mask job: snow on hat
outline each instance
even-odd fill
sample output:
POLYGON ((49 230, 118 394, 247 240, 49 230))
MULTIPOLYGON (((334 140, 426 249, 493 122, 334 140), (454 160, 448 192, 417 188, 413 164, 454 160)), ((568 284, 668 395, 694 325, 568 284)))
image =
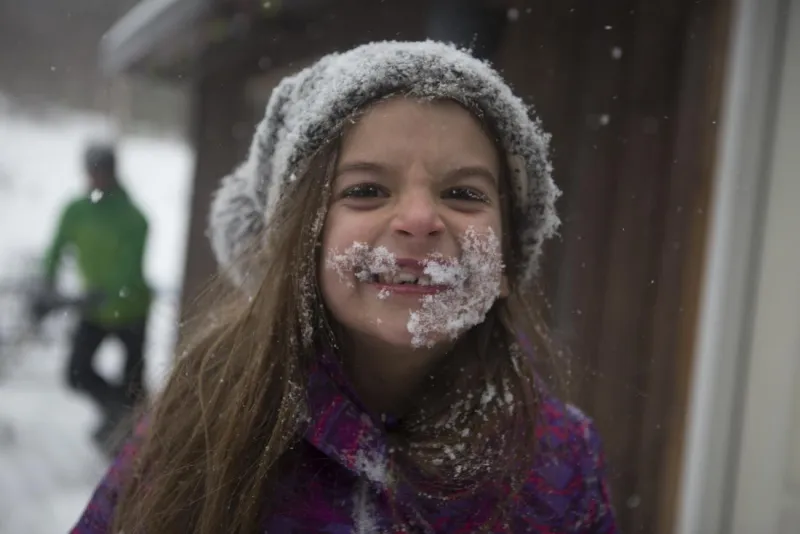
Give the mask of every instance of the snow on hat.
POLYGON ((267 226, 288 183, 302 176, 313 156, 342 130, 345 123, 357 112, 377 99, 395 94, 404 94, 412 97, 452 99, 485 115, 496 129, 508 158, 513 186, 512 206, 520 215, 522 252, 520 269, 525 280, 532 278, 537 270, 543 242, 555 234, 559 224, 554 205, 560 193, 551 177, 551 165, 548 158, 549 134, 543 133, 538 119, 490 65, 451 45, 432 41, 414 42, 389 42, 368 43, 346 52, 326 55, 309 67, 282 80, 271 94, 264 117, 257 128, 246 161, 224 179, 212 202, 208 233, 217 261, 239 285, 244 283, 245 273, 234 263, 248 244, 267 226))

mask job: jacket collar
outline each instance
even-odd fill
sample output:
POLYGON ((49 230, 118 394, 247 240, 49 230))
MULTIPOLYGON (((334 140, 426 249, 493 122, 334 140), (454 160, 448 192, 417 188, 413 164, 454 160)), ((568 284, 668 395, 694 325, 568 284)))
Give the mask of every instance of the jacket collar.
POLYGON ((332 353, 324 351, 312 369, 308 386, 308 404, 311 421, 305 433, 305 439, 319 450, 356 475, 364 477, 384 490, 389 458, 385 428, 375 417, 370 415, 358 399, 344 372, 340 363, 332 353))

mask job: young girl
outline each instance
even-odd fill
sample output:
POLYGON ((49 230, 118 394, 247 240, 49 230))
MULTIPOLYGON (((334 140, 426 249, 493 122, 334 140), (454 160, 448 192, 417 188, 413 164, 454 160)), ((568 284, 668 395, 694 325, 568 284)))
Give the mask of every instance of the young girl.
POLYGON ((548 136, 492 68, 463 52, 445 44, 382 42, 327 56, 279 84, 273 93, 246 162, 224 181, 211 207, 210 237, 218 260, 232 282, 232 301, 213 309, 178 362, 163 392, 104 478, 73 533, 374 533, 454 533, 458 532, 615 533, 602 457, 597 431, 583 414, 553 398, 537 375, 548 344, 528 299, 543 241, 554 234, 558 223, 553 206, 558 192, 551 179, 547 154, 548 136))

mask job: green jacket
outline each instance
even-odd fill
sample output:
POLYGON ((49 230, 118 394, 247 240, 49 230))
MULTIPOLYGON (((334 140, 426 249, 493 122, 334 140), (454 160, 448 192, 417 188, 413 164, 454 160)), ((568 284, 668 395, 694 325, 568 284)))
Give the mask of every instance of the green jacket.
POLYGON ((100 199, 82 197, 71 202, 62 213, 55 237, 45 257, 44 266, 46 283, 54 285, 59 263, 65 249, 71 248, 76 257, 78 266, 87 294, 102 294, 102 302, 86 312, 86 319, 103 326, 113 327, 138 322, 147 317, 152 296, 150 288, 144 279, 143 262, 148 230, 147 220, 121 187, 104 194, 100 199))

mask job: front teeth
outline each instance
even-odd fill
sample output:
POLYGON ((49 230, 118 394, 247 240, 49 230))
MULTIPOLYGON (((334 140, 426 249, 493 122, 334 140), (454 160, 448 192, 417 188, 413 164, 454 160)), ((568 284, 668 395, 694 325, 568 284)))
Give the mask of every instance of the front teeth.
POLYGON ((431 277, 425 274, 418 276, 412 273, 404 272, 398 272, 396 273, 383 273, 375 275, 375 281, 382 284, 396 285, 409 284, 414 284, 423 286, 427 286, 431 285, 431 277))
POLYGON ((416 284, 418 280, 417 276, 411 273, 403 272, 398 272, 392 276, 392 280, 391 283, 398 284, 416 284))

